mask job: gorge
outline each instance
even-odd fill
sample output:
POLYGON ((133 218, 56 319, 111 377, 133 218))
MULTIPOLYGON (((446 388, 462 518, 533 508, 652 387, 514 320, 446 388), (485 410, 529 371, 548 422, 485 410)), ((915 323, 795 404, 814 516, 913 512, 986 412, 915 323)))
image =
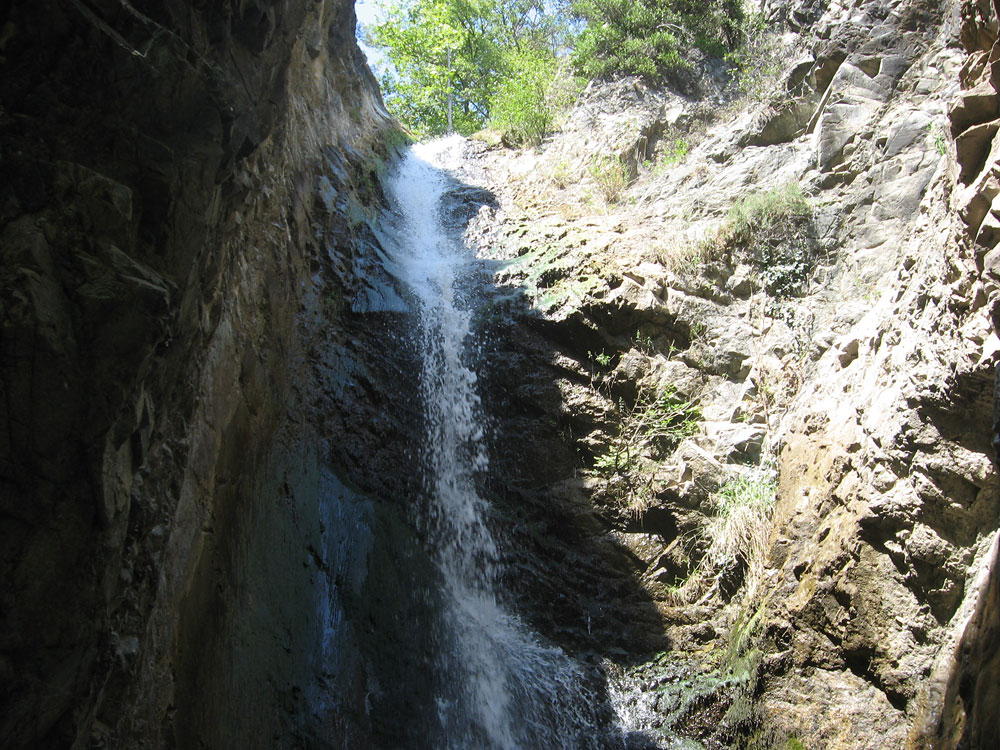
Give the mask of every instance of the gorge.
POLYGON ((735 92, 724 66, 708 59, 682 93, 628 78, 591 83, 555 133, 536 149, 509 149, 488 133, 415 146, 390 116, 356 42, 352 1, 16 0, 0 16, 0 354, 3 419, 0 496, 0 745, 21 748, 994 748, 1000 733, 997 430, 994 377, 998 353, 998 7, 987 0, 766 0, 774 73, 754 98, 735 92))

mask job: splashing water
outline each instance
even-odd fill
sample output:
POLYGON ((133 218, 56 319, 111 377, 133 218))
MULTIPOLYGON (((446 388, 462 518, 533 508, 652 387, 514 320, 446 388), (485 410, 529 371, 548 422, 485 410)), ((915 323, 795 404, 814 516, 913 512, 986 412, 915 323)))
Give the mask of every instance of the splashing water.
POLYGON ((426 429, 425 468, 430 505, 424 522, 444 584, 444 609, 434 661, 442 677, 436 698, 440 737, 431 738, 430 746, 453 750, 535 748, 580 748, 592 746, 595 725, 584 690, 581 670, 559 648, 546 644, 497 601, 499 558, 497 543, 487 525, 489 506, 477 490, 476 478, 488 469, 476 375, 463 361, 471 327, 472 311, 463 306, 458 289, 473 274, 475 261, 460 239, 449 235, 441 220, 442 201, 455 182, 448 172, 460 156, 462 138, 455 136, 412 147, 391 179, 390 192, 398 213, 391 252, 395 273, 409 286, 418 304, 422 363, 421 383, 426 429))

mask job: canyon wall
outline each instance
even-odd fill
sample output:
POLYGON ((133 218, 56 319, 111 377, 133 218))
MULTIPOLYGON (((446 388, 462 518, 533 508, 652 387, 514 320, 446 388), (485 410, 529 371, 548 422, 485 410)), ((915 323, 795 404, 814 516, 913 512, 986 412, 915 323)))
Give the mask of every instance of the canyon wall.
MULTIPOLYGON (((603 687, 601 712, 626 706, 640 716, 632 745, 654 747, 667 727, 713 748, 746 745, 988 747, 997 730, 997 495, 993 368, 997 353, 996 176, 998 16, 991 2, 764 3, 776 28, 774 94, 741 106, 720 70, 710 69, 681 96, 631 79, 594 87, 540 152, 511 153, 472 142, 453 223, 497 265, 476 320, 482 399, 494 427, 485 487, 506 552, 504 582, 519 614, 544 636, 585 661, 603 687), (720 238, 734 204, 793 182, 810 206, 766 242, 803 253, 775 271, 720 238), (730 528, 724 494, 739 485, 765 488, 772 503, 749 527, 730 528), (594 157, 620 159, 630 182, 611 198, 594 157), (657 440, 632 452, 658 418, 657 440)), ((350 1, 16 1, 0 21, 0 380, 3 384, 0 503, 0 744, 21 747, 419 747, 433 719, 435 572, 419 539, 411 507, 421 497, 416 343, 408 336, 409 303, 383 267, 381 177, 402 140, 357 49, 350 1)))
POLYGON ((380 283, 365 268, 374 264, 371 221, 382 201, 377 176, 399 138, 355 41, 354 5, 349 0, 86 2, 13 2, 0 19, 0 273, 2 420, 0 532, 3 590, 0 606, 0 745, 15 747, 279 747, 368 737, 359 647, 341 658, 324 647, 345 604, 332 598, 353 590, 361 607, 377 608, 371 583, 351 562, 410 553, 392 533, 395 523, 335 477, 334 462, 350 475, 351 440, 373 442, 386 418, 363 419, 376 405, 362 392, 358 431, 338 439, 351 424, 321 428, 339 413, 329 402, 358 388, 343 328, 375 309, 380 283), (369 522, 390 532, 367 542, 363 530, 369 522), (358 582, 353 588, 333 584, 346 574, 358 582), (339 382, 321 369, 342 368, 339 382))
POLYGON ((996 11, 991 3, 765 3, 775 33, 757 66, 772 75, 746 100, 709 67, 684 96, 633 80, 591 85, 558 133, 537 152, 512 155, 475 142, 469 152, 498 196, 499 210, 484 210, 469 235, 500 266, 496 279, 508 296, 483 329, 499 341, 492 364, 531 374, 513 391, 496 382, 488 393, 503 415, 498 456, 513 477, 501 493, 534 518, 511 553, 525 607, 545 633, 619 665, 649 710, 643 728, 671 727, 712 747, 990 747, 1000 728, 996 706, 996 545, 1000 499, 995 468, 994 368, 997 354, 995 261, 996 11), (620 164, 624 179, 614 183, 608 165, 620 164))

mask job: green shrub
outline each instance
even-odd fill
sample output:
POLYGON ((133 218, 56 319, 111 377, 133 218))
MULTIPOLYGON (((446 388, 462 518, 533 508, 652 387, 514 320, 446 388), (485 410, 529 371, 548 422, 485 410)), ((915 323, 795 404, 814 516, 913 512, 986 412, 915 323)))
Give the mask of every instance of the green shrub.
POLYGON ((769 191, 752 193, 736 203, 729 211, 725 223, 708 243, 706 254, 710 257, 746 263, 753 268, 761 285, 771 294, 779 298, 793 296, 801 292, 814 266, 814 242, 811 236, 812 208, 797 184, 791 183, 769 191))
POLYGON ((603 368, 608 368, 612 361, 612 356, 603 351, 596 353, 588 351, 588 357, 598 365, 603 368))
POLYGON ((671 384, 657 390, 642 390, 633 405, 619 404, 620 421, 617 436, 606 452, 596 457, 593 469, 595 475, 614 482, 618 499, 632 512, 640 513, 654 502, 655 476, 659 459, 678 445, 681 440, 696 433, 701 417, 699 406, 679 394, 671 384))
POLYGON ((646 402, 640 401, 638 410, 632 412, 636 416, 637 430, 647 442, 653 443, 661 449, 672 448, 684 438, 696 434, 700 415, 699 407, 679 395, 673 386, 667 385, 646 402))
POLYGON ((735 87, 751 101, 762 101, 773 88, 783 69, 784 61, 781 55, 781 46, 777 41, 778 36, 767 26, 764 14, 759 12, 745 14, 741 22, 740 44, 723 56, 728 64, 735 87))
POLYGON ((512 74, 501 83, 491 102, 491 125, 504 132, 504 141, 513 145, 535 146, 539 144, 550 131, 554 121, 555 112, 549 93, 557 71, 557 63, 551 53, 531 51, 516 56, 511 62, 512 74))
POLYGON ((555 185, 558 189, 563 189, 573 184, 577 181, 578 177, 571 165, 567 160, 561 160, 551 166, 548 173, 549 178, 555 185))
POLYGON ((765 514, 769 514, 774 505, 776 489, 776 484, 769 478, 754 477, 752 478, 741 475, 729 481, 721 487, 717 494, 717 502, 718 514, 723 517, 729 518, 746 509, 765 514))
POLYGON ((389 111, 420 135, 440 134, 452 129, 467 135, 480 129, 495 116, 492 109, 498 97, 502 115, 518 137, 533 138, 546 129, 545 112, 538 109, 539 91, 550 78, 557 51, 565 48, 568 28, 555 9, 534 1, 512 0, 379 0, 379 19, 361 31, 366 44, 383 49, 391 65, 380 66, 383 96, 389 111))
POLYGON ((513 55, 507 62, 511 73, 499 86, 490 102, 491 126, 503 132, 504 143, 517 146, 536 146, 557 127, 559 119, 575 103, 580 87, 565 65, 560 63, 551 51, 534 49, 513 55))
POLYGON ((730 596, 742 588, 742 599, 751 600, 755 596, 763 575, 763 564, 770 532, 770 521, 776 498, 777 484, 772 469, 761 466, 734 477, 721 486, 712 497, 712 509, 706 522, 697 535, 698 541, 691 549, 701 549, 691 571, 675 593, 677 600, 692 601, 723 587, 727 588, 730 596))
POLYGON ((638 75, 655 84, 691 67, 687 59, 694 47, 714 56, 721 56, 738 45, 745 14, 740 0, 575 0, 571 6, 573 14, 587 22, 578 39, 573 54, 574 64, 580 74, 590 78, 602 78, 621 74, 638 75))
POLYGON ((678 138, 666 145, 660 164, 666 167, 673 166, 683 162, 687 155, 689 150, 688 143, 682 138, 678 138))
POLYGON ((711 545, 705 561, 712 567, 724 568, 738 561, 752 568, 762 563, 769 534, 769 520, 774 506, 777 486, 773 479, 764 473, 736 476, 722 486, 715 496, 716 516, 711 528, 711 545))
POLYGON ((620 157, 612 156, 596 156, 590 162, 589 171, 605 201, 610 204, 618 202, 629 184, 630 178, 628 166, 620 157))
POLYGON ((735 238, 750 238, 756 233, 769 231, 775 229, 783 222, 809 216, 811 212, 811 208, 799 185, 795 183, 789 183, 783 186, 764 192, 755 192, 738 201, 728 212, 729 233, 735 238))
POLYGON ((677 165, 684 161, 689 151, 689 146, 686 140, 682 138, 675 138, 659 148, 659 160, 647 160, 642 164, 645 170, 654 177, 659 177, 672 167, 677 165))

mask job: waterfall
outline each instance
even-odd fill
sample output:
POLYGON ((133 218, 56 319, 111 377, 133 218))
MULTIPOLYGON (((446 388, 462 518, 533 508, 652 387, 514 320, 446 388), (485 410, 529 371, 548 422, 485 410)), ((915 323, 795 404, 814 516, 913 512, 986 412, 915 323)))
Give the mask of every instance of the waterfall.
POLYGON ((500 566, 498 544, 488 525, 489 505, 477 489, 477 479, 489 468, 484 443, 484 422, 475 372, 467 365, 473 306, 462 293, 476 269, 476 259, 442 222, 442 201, 455 183, 448 170, 461 151, 461 138, 451 137, 412 147, 391 178, 390 195, 398 216, 391 231, 390 268, 411 290, 419 321, 418 343, 422 361, 420 382, 426 430, 423 457, 427 505, 420 520, 443 582, 443 611, 437 629, 433 667, 439 679, 436 698, 438 737, 429 738, 428 746, 453 750, 534 748, 580 748, 596 746, 592 702, 584 695, 582 671, 562 650, 546 643, 504 605, 498 591, 500 566))

